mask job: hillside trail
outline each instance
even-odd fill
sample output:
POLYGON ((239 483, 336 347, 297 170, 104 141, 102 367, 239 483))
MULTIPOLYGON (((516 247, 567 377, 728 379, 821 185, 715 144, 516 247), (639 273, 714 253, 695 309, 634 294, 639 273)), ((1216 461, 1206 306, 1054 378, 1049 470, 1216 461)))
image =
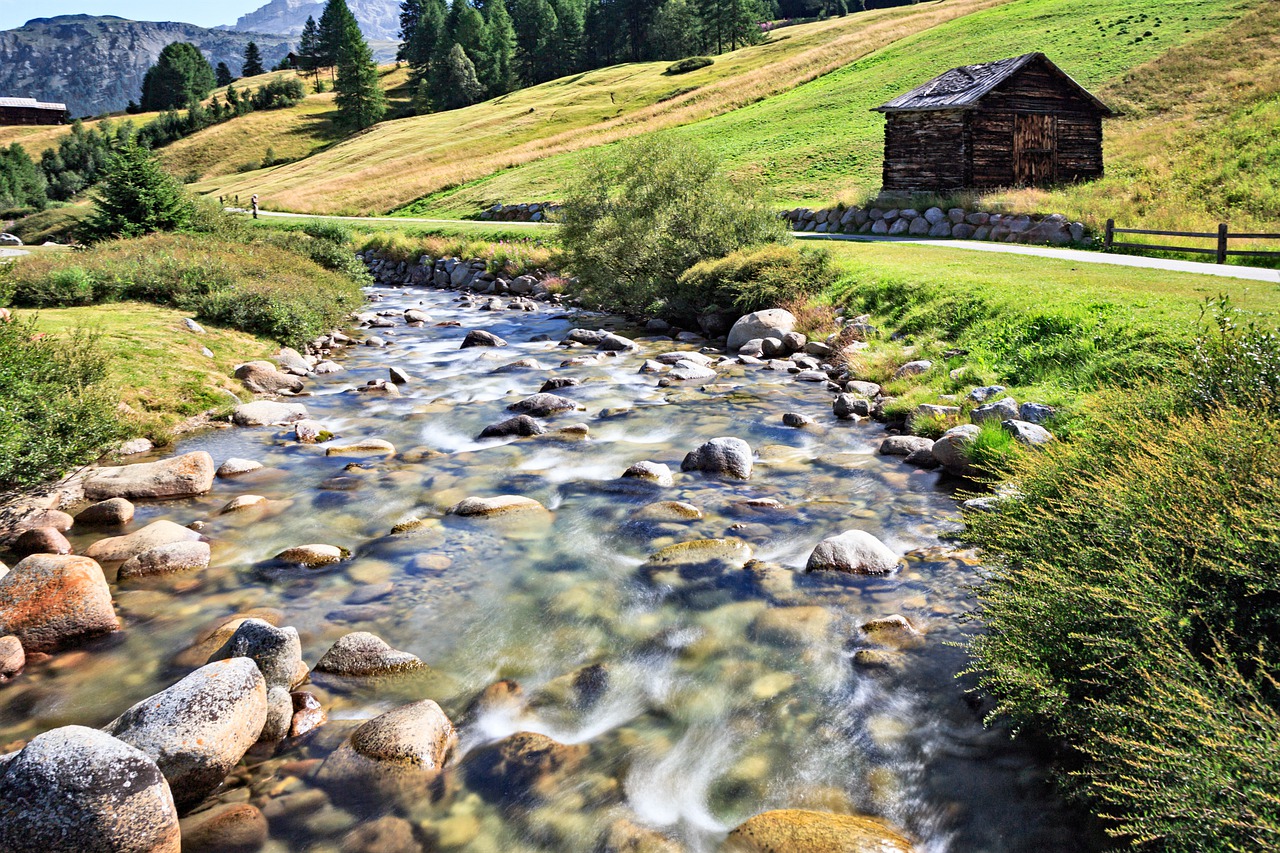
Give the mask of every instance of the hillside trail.
MULTIPOLYGON (((791 232, 796 239, 819 241, 844 241, 870 243, 906 243, 928 247, 1022 255, 1082 263, 1097 264, 1196 274, 1280 284, 1280 270, 1236 265, 1219 265, 1193 261, 1111 254, 1082 250, 960 240, 932 240, 883 236, 814 234, 810 232, 791 232)), ((260 210, 259 216, 270 217, 365 222, 390 222, 458 225, 472 221, 466 220, 398 217, 372 217, 317 215, 260 210)), ((535 229, 550 227, 552 223, 504 221, 499 223, 478 223, 531 228, 535 229)), ((246 212, 235 208, 227 208, 232 212, 246 212)))

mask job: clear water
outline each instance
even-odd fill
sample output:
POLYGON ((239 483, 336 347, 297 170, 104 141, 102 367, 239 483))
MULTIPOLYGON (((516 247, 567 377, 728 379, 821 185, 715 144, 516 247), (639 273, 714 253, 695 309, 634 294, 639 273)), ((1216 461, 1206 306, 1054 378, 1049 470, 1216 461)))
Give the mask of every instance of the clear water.
POLYGON ((921 851, 1069 851, 1093 849, 1078 815, 1057 801, 1043 759, 1001 731, 984 729, 956 674, 964 665, 960 617, 977 563, 946 539, 956 529, 955 504, 939 476, 875 454, 882 427, 832 419, 828 391, 780 372, 735 366, 713 388, 656 386, 656 377, 637 373, 643 358, 678 346, 670 342, 645 343, 642 351, 571 368, 557 365, 590 349, 565 350, 555 344, 573 326, 610 324, 610 318, 480 310, 455 304, 455 294, 381 288, 377 310, 419 307, 460 326, 377 330, 394 344, 385 350, 353 346, 337 357, 346 371, 308 380, 307 407, 342 440, 376 436, 396 445, 396 458, 353 461, 293 442, 277 428, 207 430, 183 439, 174 451, 258 459, 266 469, 226 481, 198 499, 140 505, 133 529, 160 518, 206 522, 215 557, 208 571, 113 585, 125 631, 36 667, 0 692, 0 746, 63 724, 101 724, 198 665, 187 648, 230 614, 269 608, 298 629, 311 664, 343 633, 366 629, 429 663, 428 675, 359 685, 313 685, 332 721, 311 737, 254 752, 215 799, 263 804, 273 796, 311 797, 309 810, 271 823, 270 850, 338 850, 351 827, 382 812, 406 816, 442 849, 476 851, 588 851, 619 816, 660 831, 689 851, 713 851, 730 828, 764 808, 805 807, 882 816, 914 837, 921 851), (534 700, 525 710, 492 708, 465 726, 458 755, 520 730, 590 747, 584 764, 540 808, 505 810, 469 790, 460 773, 440 800, 404 798, 357 810, 339 793, 313 794, 306 773, 359 722, 407 701, 432 697, 457 721, 478 692, 503 677, 516 680, 534 700), (650 584, 641 568, 648 555, 669 544, 716 536, 739 538, 770 568, 763 576, 736 567, 676 588, 650 584), (585 408, 546 420, 548 428, 587 422, 589 439, 475 440, 482 427, 509 416, 506 405, 536 391, 548 376, 577 376, 583 384, 559 391, 585 408), (853 527, 867 530, 907 557, 909 567, 891 578, 807 577, 800 570, 820 539, 853 527), (896 671, 867 671, 852 665, 863 621, 892 614, 906 615, 927 637, 896 671), (685 452, 716 436, 741 436, 759 455, 749 483, 678 473, 685 452), (443 510, 464 497, 504 494, 535 497, 551 514, 499 521, 446 517, 443 510), (785 642, 753 625, 765 609, 817 605, 833 613, 831 624, 785 642), (353 559, 321 570, 270 570, 264 561, 285 548, 311 542, 347 547, 353 559), (565 700, 567 680, 592 663, 607 667, 606 689, 587 707, 565 700), (414 377, 399 400, 350 392, 395 365, 414 377), (664 462, 678 474, 671 489, 618 479, 628 466, 641 460, 664 462), (693 521, 647 521, 640 508, 663 499, 693 503, 705 516, 693 521), (490 329, 512 343, 503 349, 458 349, 472 328, 490 329), (246 493, 270 499, 262 511, 218 515, 225 502, 246 493), (781 426, 784 411, 807 413, 822 427, 799 430, 781 426), (537 358, 546 370, 494 372, 521 357, 537 358), (394 525, 415 518, 425 521, 411 534, 390 535, 394 525), (744 507, 741 500, 775 498, 781 510, 744 507))

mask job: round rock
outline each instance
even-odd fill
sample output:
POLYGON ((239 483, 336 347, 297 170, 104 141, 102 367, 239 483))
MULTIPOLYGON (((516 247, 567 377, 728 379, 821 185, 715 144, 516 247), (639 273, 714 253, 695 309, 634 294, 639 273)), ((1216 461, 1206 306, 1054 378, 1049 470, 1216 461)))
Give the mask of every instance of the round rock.
POLYGON ((811 553, 806 566, 806 572, 823 571, 834 571, 857 574, 888 574, 900 568, 900 558, 879 540, 867 532, 859 530, 850 530, 822 541, 811 553))
POLYGON ((119 567, 118 578, 123 579, 196 570, 207 568, 210 563, 211 553, 210 544, 202 541, 187 541, 185 542, 174 542, 151 549, 129 559, 119 567))
POLYGON ((762 813, 750 818, 731 832, 721 848, 722 853, 850 853, 913 853, 913 846, 908 839, 881 821, 867 817, 800 810, 776 810, 762 813))
POLYGON ((753 454, 751 448, 745 440, 732 437, 719 437, 709 441, 687 454, 680 468, 685 471, 696 470, 746 480, 750 478, 753 466, 753 454))
POLYGON ((315 666, 317 672, 346 676, 381 676, 425 669, 425 664, 416 656, 393 648, 376 635, 366 632, 354 632, 343 636, 329 649, 315 666))
POLYGON ((112 606, 111 593, 99 564, 87 556, 32 555, 22 560, 0 579, 0 636, 15 635, 27 651, 51 652, 65 648, 85 639, 119 630, 120 624, 112 606))
POLYGON ((65 726, 38 735, 0 768, 0 825, 4 828, 0 846, 7 853, 48 853, 55 851, 84 851, 88 853, 179 853, 182 848, 177 811, 167 783, 154 761, 138 749, 103 732, 80 726, 65 726))
POLYGON ((115 526, 124 526, 131 522, 135 513, 135 506, 125 498, 113 498, 92 504, 76 515, 75 521, 81 525, 110 527, 115 526))

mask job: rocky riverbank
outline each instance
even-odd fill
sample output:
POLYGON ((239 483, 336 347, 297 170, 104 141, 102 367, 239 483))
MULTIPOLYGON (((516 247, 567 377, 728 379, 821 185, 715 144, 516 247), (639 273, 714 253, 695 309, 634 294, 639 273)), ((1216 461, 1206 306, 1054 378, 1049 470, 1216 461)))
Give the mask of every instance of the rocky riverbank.
MULTIPOLYGON (((235 371, 247 394, 228 422, 184 439, 175 450, 81 473, 58 507, 29 506, 5 530, 0 609, 0 804, 10 849, 209 850, 845 850, 852 839, 888 850, 937 849, 956 836, 962 849, 1033 850, 1071 837, 1071 821, 1037 786, 1038 761, 983 728, 953 683, 962 587, 974 560, 942 546, 951 500, 926 457, 944 465, 945 452, 872 422, 889 400, 840 358, 866 346, 867 318, 846 318, 847 333, 809 341, 784 310, 748 314, 718 339, 656 323, 649 330, 570 308, 547 273, 507 279, 470 260, 425 258, 413 264, 364 255, 379 284, 351 327, 235 371)), ((1015 423, 1034 411, 999 399, 988 416, 1015 423)))

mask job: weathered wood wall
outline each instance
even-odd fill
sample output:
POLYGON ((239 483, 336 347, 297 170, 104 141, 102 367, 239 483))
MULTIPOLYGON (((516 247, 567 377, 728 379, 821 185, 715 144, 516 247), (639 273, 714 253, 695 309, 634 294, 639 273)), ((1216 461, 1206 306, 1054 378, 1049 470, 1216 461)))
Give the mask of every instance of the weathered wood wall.
POLYGON ((1044 182, 1061 183, 1097 178, 1103 175, 1102 116, 1097 106, 1042 63, 1032 63, 995 89, 969 110, 887 113, 883 186, 885 191, 945 191, 966 188, 983 189, 1018 185, 1019 175, 1044 172, 1043 168, 1019 167, 1015 133, 1018 115, 1045 115, 1053 117, 1052 163, 1044 182))
POLYGON ((893 113, 887 115, 883 185, 884 191, 952 190, 967 186, 966 117, 964 111, 950 111, 893 113))

